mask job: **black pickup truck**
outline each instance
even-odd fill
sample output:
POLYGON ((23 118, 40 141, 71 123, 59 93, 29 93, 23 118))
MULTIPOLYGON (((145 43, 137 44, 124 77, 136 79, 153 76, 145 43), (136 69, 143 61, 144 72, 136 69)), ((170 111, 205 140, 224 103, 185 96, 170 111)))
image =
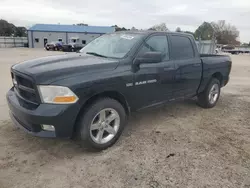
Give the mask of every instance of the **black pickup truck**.
POLYGON ((121 134, 130 113, 150 107, 197 96, 199 106, 206 108, 211 108, 215 106, 220 96, 220 89, 228 83, 231 69, 231 60, 229 56, 217 55, 202 55, 198 53, 193 36, 181 33, 146 31, 138 32, 120 32, 104 35, 96 39, 87 45, 77 53, 45 57, 20 63, 12 66, 11 71, 13 86, 7 93, 7 99, 10 111, 10 115, 15 125, 19 126, 31 134, 42 137, 56 137, 71 138, 75 135, 85 147, 102 150, 114 144, 121 134))

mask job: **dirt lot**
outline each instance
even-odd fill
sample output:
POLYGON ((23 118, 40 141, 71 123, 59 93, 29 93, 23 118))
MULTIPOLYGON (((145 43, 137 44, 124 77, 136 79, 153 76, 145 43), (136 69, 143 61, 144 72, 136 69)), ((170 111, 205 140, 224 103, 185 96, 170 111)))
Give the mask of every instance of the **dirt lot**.
POLYGON ((80 187, 147 187, 151 188, 166 187, 188 187, 192 188, 205 187, 215 187, 250 188, 250 55, 244 55, 232 56, 233 66, 230 83, 227 87, 223 88, 222 95, 218 104, 214 109, 207 110, 199 108, 194 101, 188 101, 144 112, 133 114, 120 140, 111 148, 99 153, 91 153, 83 150, 72 141, 37 138, 29 135, 18 129, 14 128, 8 116, 8 110, 5 99, 5 94, 11 86, 9 68, 14 63, 31 58, 53 54, 57 52, 46 52, 42 50, 18 49, 0 49, 0 78, 1 82, 0 97, 0 188, 21 187, 30 188, 51 187, 80 187))

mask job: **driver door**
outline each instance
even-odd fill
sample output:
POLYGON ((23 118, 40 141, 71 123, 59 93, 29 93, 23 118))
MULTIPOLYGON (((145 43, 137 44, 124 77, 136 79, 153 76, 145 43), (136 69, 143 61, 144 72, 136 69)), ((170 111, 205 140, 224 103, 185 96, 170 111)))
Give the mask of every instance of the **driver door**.
POLYGON ((135 92, 136 98, 139 99, 135 101, 138 107, 143 108, 151 106, 165 102, 169 100, 173 97, 173 90, 172 86, 174 82, 175 69, 174 62, 169 59, 169 50, 168 39, 166 34, 160 34, 158 35, 153 35, 148 38, 143 44, 138 52, 137 57, 139 57, 146 52, 162 52, 162 61, 158 63, 154 63, 140 64, 139 70, 135 73, 134 82, 135 92))

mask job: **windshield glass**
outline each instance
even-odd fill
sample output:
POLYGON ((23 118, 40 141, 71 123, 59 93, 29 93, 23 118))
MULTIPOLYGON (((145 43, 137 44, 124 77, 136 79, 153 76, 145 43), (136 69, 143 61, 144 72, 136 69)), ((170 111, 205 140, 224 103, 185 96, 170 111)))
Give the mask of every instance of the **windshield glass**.
POLYGON ((101 36, 97 38, 88 44, 83 48, 80 51, 80 52, 89 54, 102 56, 104 57, 119 58, 123 58, 130 50, 142 36, 143 35, 137 34, 131 34, 119 33, 115 33, 113 34, 109 34, 101 36))

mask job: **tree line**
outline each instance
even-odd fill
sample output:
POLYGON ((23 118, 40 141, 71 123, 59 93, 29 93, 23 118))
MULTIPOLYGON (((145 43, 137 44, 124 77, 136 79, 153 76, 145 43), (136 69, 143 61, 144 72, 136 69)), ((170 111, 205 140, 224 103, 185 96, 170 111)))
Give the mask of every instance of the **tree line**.
MULTIPOLYGON (((227 24, 225 20, 218 20, 220 21, 208 23, 210 22, 204 22, 194 31, 196 32, 186 31, 182 31, 180 27, 177 27, 175 31, 178 32, 182 32, 192 34, 196 40, 216 40, 218 44, 223 44, 240 45, 240 43, 238 39, 240 33, 236 27, 228 23, 227 24)), ((149 28, 148 30, 162 31, 169 31, 165 23, 160 23, 162 24, 155 25, 149 28)), ((133 27, 131 29, 127 29, 123 27, 119 27, 115 24, 116 31, 135 30, 139 30, 133 27)), ((250 46, 250 41, 247 45, 247 43, 242 44, 245 46, 250 46)))
POLYGON ((1 19, 0 20, 0 36, 5 36, 22 37, 26 37, 27 35, 27 29, 24 27, 18 27, 13 24, 8 22, 8 21, 1 19))
POLYGON ((194 33, 194 37, 203 40, 207 40, 216 39, 218 44, 225 44, 240 45, 240 43, 238 40, 239 35, 240 33, 236 27, 228 23, 227 24, 225 20, 221 20, 217 22, 210 22, 212 23, 205 22, 200 26, 197 29, 194 33))

